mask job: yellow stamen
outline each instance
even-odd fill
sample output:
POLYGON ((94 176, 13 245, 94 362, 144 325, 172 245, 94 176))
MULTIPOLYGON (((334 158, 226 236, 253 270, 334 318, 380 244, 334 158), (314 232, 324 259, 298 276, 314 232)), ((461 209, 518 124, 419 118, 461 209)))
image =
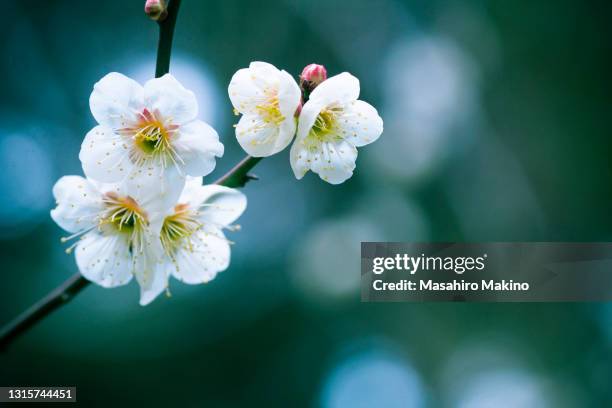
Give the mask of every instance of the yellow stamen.
POLYGON ((256 106, 257 111, 260 116, 264 122, 278 126, 282 123, 285 119, 280 110, 278 97, 277 93, 273 93, 263 104, 256 106))

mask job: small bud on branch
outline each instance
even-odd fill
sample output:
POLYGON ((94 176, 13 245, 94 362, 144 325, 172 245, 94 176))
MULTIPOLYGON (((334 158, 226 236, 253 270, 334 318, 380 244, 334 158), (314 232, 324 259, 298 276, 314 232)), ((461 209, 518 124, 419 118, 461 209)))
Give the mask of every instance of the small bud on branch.
POLYGON ((300 76, 300 87, 304 96, 304 103, 308 98, 308 97, 313 90, 321 83, 327 79, 327 73, 326 69, 323 65, 315 64, 308 64, 303 70, 300 76))
POLYGON ((308 81, 313 83, 317 85, 327 79, 327 73, 326 69, 323 65, 315 64, 309 64, 304 68, 300 77, 302 81, 308 81))
POLYGON ((165 0, 147 0, 145 4, 145 9, 144 7, 145 12, 152 20, 157 21, 163 21, 167 16, 167 9, 165 0))

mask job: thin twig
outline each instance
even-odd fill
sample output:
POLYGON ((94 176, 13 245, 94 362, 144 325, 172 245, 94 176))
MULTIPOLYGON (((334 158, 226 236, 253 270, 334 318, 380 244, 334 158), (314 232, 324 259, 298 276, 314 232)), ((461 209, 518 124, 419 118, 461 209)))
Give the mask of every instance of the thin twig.
POLYGON ((242 160, 228 172, 216 181, 213 183, 233 188, 242 187, 249 181, 259 179, 255 175, 248 173, 262 158, 258 158, 250 156, 247 156, 242 160))
POLYGON ((49 294, 32 306, 3 328, 0 334, 0 350, 4 350, 11 342, 21 334, 26 331, 36 323, 56 309, 72 300, 79 292, 87 286, 90 282, 83 278, 80 273, 76 273, 49 294))
POLYGON ((155 76, 160 77, 169 72, 170 60, 172 47, 172 43, 178 10, 180 6, 181 0, 171 0, 168 5, 166 18, 158 22, 160 31, 159 30, 159 35, 157 55, 155 76))

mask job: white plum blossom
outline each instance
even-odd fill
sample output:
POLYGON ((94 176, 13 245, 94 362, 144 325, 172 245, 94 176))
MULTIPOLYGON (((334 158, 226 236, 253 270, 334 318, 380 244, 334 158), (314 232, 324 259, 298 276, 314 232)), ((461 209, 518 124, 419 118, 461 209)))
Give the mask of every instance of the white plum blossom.
POLYGON ((58 206, 51 211, 51 216, 58 225, 73 235, 62 239, 64 241, 79 238, 66 252, 70 253, 74 248, 77 266, 85 278, 104 287, 109 288, 127 284, 135 276, 141 288, 140 304, 146 305, 167 287, 167 277, 161 273, 159 268, 163 252, 158 238, 163 219, 160 215, 165 211, 157 189, 139 189, 134 193, 126 190, 126 183, 100 183, 77 176, 64 176, 58 180, 52 191, 58 206))
POLYGON ((320 178, 332 184, 340 184, 352 176, 357 156, 357 148, 373 142, 380 136, 383 130, 383 122, 376 109, 369 104, 358 99, 360 91, 359 80, 350 74, 345 72, 325 80, 313 90, 300 113, 296 139, 291 148, 290 157, 291 165, 296 178, 300 179, 310 170, 318 174, 320 178))
POLYGON ((196 98, 192 92, 186 89, 170 74, 150 80, 143 87, 135 81, 119 73, 111 72, 96 83, 90 98, 90 109, 98 124, 85 136, 79 156, 86 176, 97 181, 110 183, 125 181, 133 185, 132 189, 156 185, 166 203, 174 202, 182 191, 185 176, 205 176, 215 168, 215 158, 223 155, 224 149, 215 130, 203 121, 197 119, 198 109, 196 98))
POLYGON ((273 65, 263 62, 252 62, 248 68, 238 70, 233 76, 228 88, 229 96, 235 110, 243 115, 236 126, 236 137, 241 147, 250 155, 256 157, 263 157, 272 155, 279 152, 289 145, 295 135, 296 127, 295 114, 300 105, 301 92, 296 82, 290 74, 283 70, 279 70, 273 65))
POLYGON ((217 185, 202 185, 201 178, 188 178, 185 188, 180 197, 176 206, 168 212, 163 222, 160 238, 166 257, 161 267, 165 276, 173 276, 179 280, 189 284, 206 283, 215 277, 217 273, 224 270, 228 267, 230 259, 230 243, 223 234, 223 229, 237 229, 231 225, 245 210, 247 203, 245 195, 237 190, 217 185))
MULTIPOLYGON (((64 176, 52 188, 58 206, 50 212, 55 223, 72 234, 62 240, 78 239, 66 252, 74 251, 78 268, 85 278, 104 287, 114 287, 128 284, 134 275, 140 286, 140 303, 145 306, 167 289, 170 276, 189 284, 206 283, 227 268, 230 261, 230 243, 222 231, 239 229, 233 224, 246 209, 247 198, 238 190, 218 185, 202 185, 202 177, 210 173, 224 150, 216 132, 207 124, 197 119, 196 97, 169 74, 149 81, 143 86, 120 73, 109 73, 96 84, 90 98, 90 108, 98 124, 86 136, 79 155, 86 177, 64 176)), ((291 166, 296 177, 300 180, 310 169, 331 184, 339 184, 351 177, 354 170, 358 147, 374 142, 383 132, 383 122, 374 107, 359 99, 359 81, 347 72, 327 79, 324 66, 313 64, 307 66, 300 77, 302 90, 288 73, 264 62, 254 62, 235 73, 229 86, 229 95, 235 109, 243 115, 236 128, 236 136, 241 146, 252 156, 263 157, 277 153, 289 145, 297 134, 290 153, 291 166), (308 100, 302 107, 302 98, 308 100)))

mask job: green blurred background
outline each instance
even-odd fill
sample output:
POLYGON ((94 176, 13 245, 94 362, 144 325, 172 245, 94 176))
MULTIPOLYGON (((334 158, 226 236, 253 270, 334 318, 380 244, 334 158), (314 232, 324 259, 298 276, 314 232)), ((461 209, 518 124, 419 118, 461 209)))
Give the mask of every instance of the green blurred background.
MULTIPOLYGON (((227 151, 210 180, 228 170, 243 154, 233 136, 234 118, 226 89, 232 74, 253 60, 264 60, 297 75, 307 63, 324 63, 331 75, 347 70, 361 79, 362 98, 376 106, 385 122, 385 132, 376 144, 360 149, 355 176, 341 186, 329 186, 312 173, 299 182, 291 175, 288 150, 261 162, 255 171, 262 179, 246 186, 250 206, 240 221, 243 231, 229 234, 234 242, 231 267, 206 286, 190 286, 171 282, 172 298, 161 297, 145 309, 139 306, 137 285, 110 290, 92 286, 17 341, 0 359, 0 385, 77 385, 79 402, 97 406, 468 407, 612 407, 612 306, 607 304, 364 304, 359 301, 359 241, 612 241, 610 140, 611 3, 607 1, 510 1, 392 0, 206 1, 184 0, 178 17, 171 72, 198 95, 202 117, 219 131, 227 151)), ((2 20, 0 104, 0 248, 1 254, 0 323, 5 323, 78 270, 59 240, 63 233, 50 219, 52 184, 63 174, 81 174, 78 152, 85 133, 95 124, 87 104, 93 84, 109 71, 118 71, 143 81, 153 76, 158 27, 143 15, 144 1, 26 1, 0 1, 2 20)))

